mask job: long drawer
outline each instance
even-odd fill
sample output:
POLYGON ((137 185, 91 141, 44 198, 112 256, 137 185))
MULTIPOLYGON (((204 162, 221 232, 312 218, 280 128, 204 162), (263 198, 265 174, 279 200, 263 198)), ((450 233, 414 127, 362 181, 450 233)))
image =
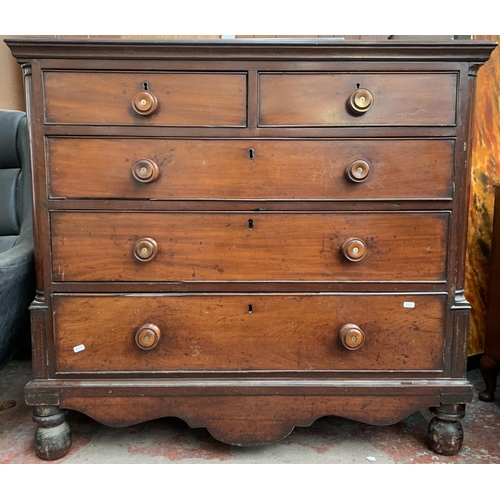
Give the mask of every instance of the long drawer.
POLYGON ((353 295, 349 294, 329 295, 205 295, 173 296, 158 295, 112 296, 72 296, 62 295, 54 297, 55 352, 57 372, 130 371, 183 371, 212 370, 216 371, 291 370, 309 371, 314 370, 443 370, 443 335, 446 295, 353 295), (358 344, 344 344, 345 325, 352 335, 356 335, 358 344))
POLYGON ((196 140, 51 138, 47 141, 50 178, 50 196, 61 198, 168 199, 247 199, 316 200, 452 199, 454 140, 288 140, 196 140))
POLYGON ((51 216, 53 281, 264 281, 268 280, 357 281, 444 281, 446 277, 447 237, 449 212, 407 213, 248 213, 191 212, 187 213, 125 212, 53 212, 51 216))
POLYGON ((45 123, 50 124, 138 125, 191 126, 246 126, 247 110, 246 73, 192 73, 88 72, 52 72, 48 71, 44 73, 45 123), (145 115, 135 110, 134 105, 142 112, 153 112, 149 115, 145 115), (156 107, 149 107, 152 103, 151 99, 156 99, 156 107), (140 108, 142 101, 144 105, 144 111, 140 108))
POLYGON ((457 74, 443 74, 408 73, 404 74, 353 73, 337 74, 333 73, 303 74, 291 73, 267 74, 260 74, 259 93, 259 126, 285 126, 289 127, 312 126, 370 126, 447 125, 456 125, 457 74), (353 100, 359 104, 353 109, 350 104, 353 100))

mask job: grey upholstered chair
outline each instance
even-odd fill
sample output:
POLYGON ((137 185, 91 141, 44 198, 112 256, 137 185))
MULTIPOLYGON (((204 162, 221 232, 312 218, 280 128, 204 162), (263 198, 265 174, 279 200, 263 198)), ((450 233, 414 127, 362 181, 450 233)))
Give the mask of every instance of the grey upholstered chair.
POLYGON ((0 110, 0 367, 4 366, 18 349, 29 346, 30 329, 28 308, 35 295, 34 262, 33 255, 33 231, 31 203, 31 189, 28 132, 25 112, 0 110))

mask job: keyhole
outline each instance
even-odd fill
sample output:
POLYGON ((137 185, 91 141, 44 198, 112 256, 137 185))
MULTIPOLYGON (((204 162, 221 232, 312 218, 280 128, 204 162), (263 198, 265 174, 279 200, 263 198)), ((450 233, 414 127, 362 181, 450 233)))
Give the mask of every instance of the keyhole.
POLYGON ((254 226, 253 225, 253 219, 249 219, 248 222, 248 226, 249 230, 253 230, 254 226))
POLYGON ((144 82, 143 85, 144 90, 148 91, 149 90, 149 86, 148 82, 144 82))
POLYGON ((357 83, 356 85, 359 90, 360 87, 360 83, 357 83))
POLYGON ((253 148, 250 148, 248 151, 248 157, 251 161, 252 160, 255 158, 255 152, 253 148))
POLYGON ((248 312, 250 315, 253 311, 253 307, 252 304, 249 304, 248 307, 248 312))

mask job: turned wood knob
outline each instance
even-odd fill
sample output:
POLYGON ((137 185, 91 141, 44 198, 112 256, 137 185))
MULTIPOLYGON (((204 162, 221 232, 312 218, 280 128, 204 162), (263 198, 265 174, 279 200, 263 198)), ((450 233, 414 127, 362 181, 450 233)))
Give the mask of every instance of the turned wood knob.
POLYGON ((155 113, 158 107, 158 101, 156 97, 153 93, 148 90, 141 90, 135 94, 132 100, 132 104, 134 111, 141 115, 145 116, 149 116, 155 113))
POLYGON ((154 161, 147 159, 139 159, 133 164, 132 169, 132 173, 134 178, 138 181, 144 183, 150 183, 154 181, 159 175, 159 170, 158 166, 154 161))
POLYGON ((145 324, 138 329, 135 336, 135 340, 138 347, 144 350, 150 350, 154 348, 158 343, 161 336, 161 332, 159 328, 153 324, 149 323, 145 324))
POLYGON ((342 343, 346 349, 351 350, 355 350, 359 348, 364 343, 365 337, 364 333, 357 325, 349 323, 342 326, 339 332, 340 338, 342 343))
POLYGON ((149 237, 145 237, 140 239, 135 243, 133 251, 134 255, 139 261, 143 262, 147 262, 152 260, 156 255, 158 251, 158 243, 154 239, 149 237))
POLYGON ((349 163, 346 169, 346 174, 347 178, 353 182, 359 183, 365 181, 371 173, 371 167, 369 163, 364 160, 359 159, 353 161, 349 163))
POLYGON ((353 261, 359 261, 363 259, 366 255, 367 251, 367 247, 365 242, 358 238, 349 238, 342 244, 342 252, 347 259, 353 261))
POLYGON ((348 102, 348 106, 351 111, 356 114, 361 114, 365 113, 372 107, 374 100, 373 94, 367 89, 361 88, 353 92, 349 98, 348 102))

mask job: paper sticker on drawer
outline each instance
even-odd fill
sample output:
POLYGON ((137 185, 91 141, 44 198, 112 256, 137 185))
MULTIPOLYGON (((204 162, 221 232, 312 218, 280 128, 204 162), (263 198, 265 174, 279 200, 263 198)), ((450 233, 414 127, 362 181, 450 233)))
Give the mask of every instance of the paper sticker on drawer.
POLYGON ((82 351, 85 350, 85 346, 82 344, 75 346, 73 349, 74 352, 77 353, 82 351))
POLYGON ((404 302, 404 305, 403 303, 404 308, 415 308, 415 302, 404 302))

